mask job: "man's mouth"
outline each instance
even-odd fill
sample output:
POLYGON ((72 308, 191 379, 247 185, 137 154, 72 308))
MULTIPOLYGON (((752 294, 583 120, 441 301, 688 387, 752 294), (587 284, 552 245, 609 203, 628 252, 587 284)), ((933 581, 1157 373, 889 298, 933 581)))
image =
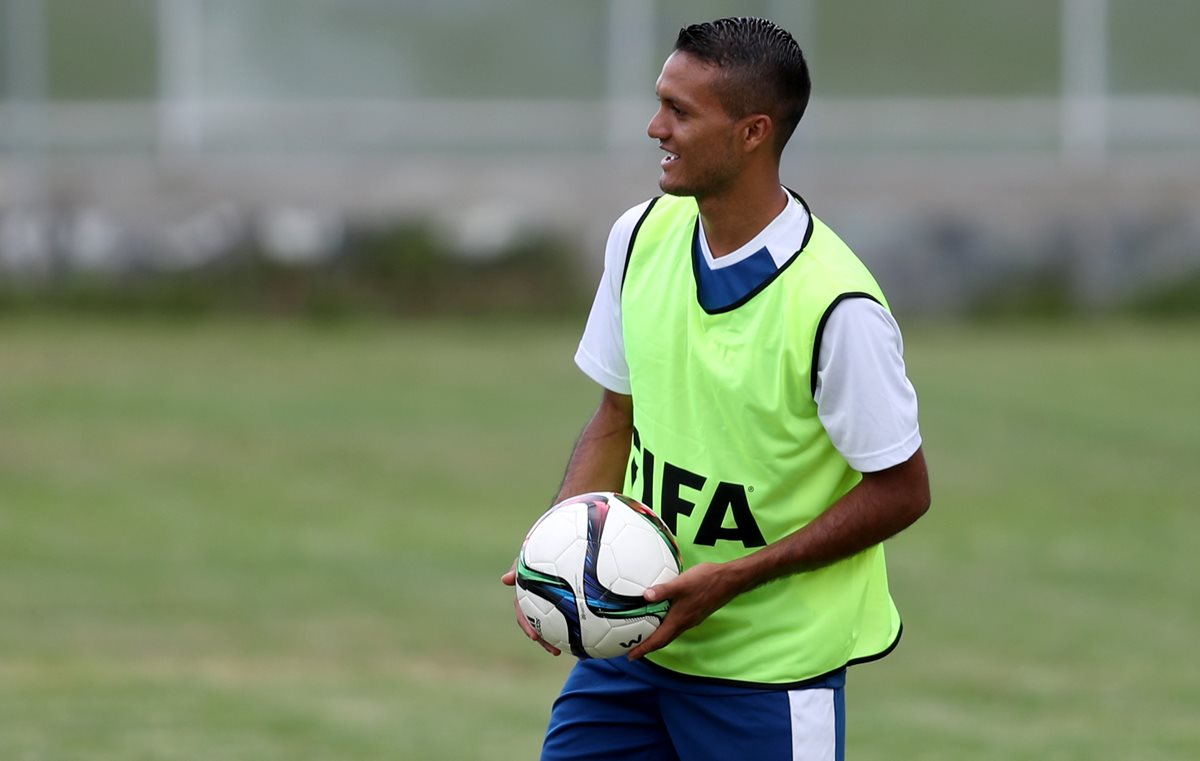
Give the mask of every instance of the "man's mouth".
POLYGON ((679 156, 676 154, 667 151, 667 155, 661 160, 660 165, 664 167, 678 160, 679 156))

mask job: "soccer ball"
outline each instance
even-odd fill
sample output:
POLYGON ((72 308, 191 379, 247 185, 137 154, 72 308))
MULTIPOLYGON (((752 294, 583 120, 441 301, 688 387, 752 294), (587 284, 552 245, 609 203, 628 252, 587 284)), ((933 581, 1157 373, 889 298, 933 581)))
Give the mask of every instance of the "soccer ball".
POLYGON ((545 641, 580 658, 607 658, 624 654, 648 637, 660 624, 670 604, 666 600, 649 603, 641 596, 646 588, 674 579, 681 571, 679 548, 672 534, 657 515, 634 499, 608 491, 571 497, 550 508, 532 527, 522 546, 517 562, 516 593, 521 612, 545 641))

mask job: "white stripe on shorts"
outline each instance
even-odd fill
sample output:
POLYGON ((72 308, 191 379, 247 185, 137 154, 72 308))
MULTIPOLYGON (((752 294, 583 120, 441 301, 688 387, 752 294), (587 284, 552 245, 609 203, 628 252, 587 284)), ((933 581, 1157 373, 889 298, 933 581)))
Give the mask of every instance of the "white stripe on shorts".
POLYGON ((792 690, 788 692, 792 732, 792 761, 836 761, 836 721, 833 689, 817 689, 792 690))

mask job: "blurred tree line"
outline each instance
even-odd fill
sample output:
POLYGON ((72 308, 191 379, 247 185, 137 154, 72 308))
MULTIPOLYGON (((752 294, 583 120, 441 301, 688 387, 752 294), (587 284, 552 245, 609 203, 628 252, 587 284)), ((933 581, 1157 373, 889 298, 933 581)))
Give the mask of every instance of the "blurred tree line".
POLYGON ((134 263, 116 271, 87 270, 61 262, 54 270, 24 277, 0 276, 0 313, 52 312, 165 317, 188 317, 220 314, 261 315, 322 319, 372 316, 413 318, 427 316, 552 316, 584 309, 592 287, 573 264, 577 259, 569 242, 546 231, 520 235, 484 255, 459 249, 427 222, 410 222, 359 226, 344 233, 333 250, 306 261, 288 261, 250 235, 243 238, 238 245, 197 266, 184 269, 156 269, 134 263))

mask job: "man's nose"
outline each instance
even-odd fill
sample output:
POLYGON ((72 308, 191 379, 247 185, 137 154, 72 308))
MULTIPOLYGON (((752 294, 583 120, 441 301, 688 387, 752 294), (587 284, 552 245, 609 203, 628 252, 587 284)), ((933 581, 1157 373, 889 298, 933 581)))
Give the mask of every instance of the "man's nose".
POLYGON ((647 126, 647 133, 650 138, 661 141, 667 137, 669 133, 665 128, 664 119, 663 121, 661 108, 651 119, 647 126))

